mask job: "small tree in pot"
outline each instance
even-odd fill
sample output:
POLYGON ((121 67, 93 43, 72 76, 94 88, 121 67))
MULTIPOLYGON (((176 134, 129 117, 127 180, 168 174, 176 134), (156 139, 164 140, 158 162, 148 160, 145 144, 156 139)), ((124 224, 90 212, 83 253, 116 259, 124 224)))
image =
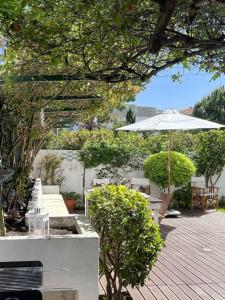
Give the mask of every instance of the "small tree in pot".
POLYGON ((161 247, 162 243, 159 233, 158 227, 152 219, 151 212, 148 201, 141 193, 126 187, 122 185, 118 186, 114 185, 106 185, 95 189, 88 195, 88 201, 90 201, 89 212, 93 225, 100 237, 100 269, 105 275, 107 283, 107 300, 122 300, 122 287, 143 285, 147 276, 157 258, 157 254, 161 247))
MULTIPOLYGON (((161 199, 163 199, 163 204, 161 210, 161 214, 164 215, 170 203, 171 197, 166 197, 167 195, 163 192, 168 186, 168 180, 169 182, 168 175, 168 152, 161 152, 150 156, 145 160, 144 165, 144 176, 152 182, 156 184, 160 187, 161 191, 161 199)), ((171 181, 172 185, 177 186, 177 187, 182 186, 189 181, 194 174, 196 170, 195 166, 191 160, 186 156, 178 152, 172 151, 171 156, 171 181)))

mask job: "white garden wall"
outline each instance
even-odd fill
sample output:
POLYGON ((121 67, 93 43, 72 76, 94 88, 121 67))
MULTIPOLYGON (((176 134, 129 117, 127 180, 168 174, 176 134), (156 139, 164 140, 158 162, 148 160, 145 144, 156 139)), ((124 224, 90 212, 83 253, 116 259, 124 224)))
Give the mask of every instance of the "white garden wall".
MULTIPOLYGON (((83 175, 83 171, 84 173, 83 167, 77 159, 78 155, 78 151, 68 150, 40 150, 35 160, 34 165, 33 171, 32 175, 37 177, 37 168, 42 158, 47 155, 52 154, 59 156, 63 158, 62 164, 63 174, 66 177, 60 189, 63 192, 67 192, 74 191, 82 195, 83 175)), ((94 169, 86 169, 85 184, 86 188, 91 187, 92 178, 96 178, 94 169)), ((220 189, 220 196, 225 195, 225 167, 217 185, 220 189)), ((153 196, 158 197, 160 192, 158 187, 151 183, 151 192, 153 196)), ((128 173, 128 177, 143 177, 143 172, 136 171, 129 174, 128 173)))

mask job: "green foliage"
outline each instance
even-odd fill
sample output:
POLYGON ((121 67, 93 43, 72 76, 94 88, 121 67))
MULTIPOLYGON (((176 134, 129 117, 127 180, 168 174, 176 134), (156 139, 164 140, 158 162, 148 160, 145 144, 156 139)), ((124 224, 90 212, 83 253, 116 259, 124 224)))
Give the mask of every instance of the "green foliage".
POLYGON ((135 115, 132 109, 130 107, 126 114, 126 120, 128 124, 130 124, 135 123, 136 119, 135 115))
POLYGON ((215 185, 220 177, 222 171, 225 164, 225 131, 221 130, 211 130, 206 132, 202 132, 197 135, 195 139, 194 160, 196 165, 198 174, 204 174, 206 179, 206 184, 208 185, 210 180, 211 184, 215 185), (215 175, 217 175, 215 179, 211 178, 215 175))
POLYGON ((53 149, 74 150, 81 150, 84 145, 86 141, 96 134, 99 134, 97 133, 102 134, 102 130, 101 133, 97 130, 98 133, 94 130, 92 131, 85 129, 81 129, 74 131, 70 131, 66 129, 64 129, 60 131, 58 135, 55 134, 51 132, 48 143, 46 146, 47 149, 53 149))
POLYGON ((86 168, 90 168, 97 167, 100 165, 104 165, 108 166, 112 168, 121 168, 125 167, 138 168, 140 163, 139 159, 141 154, 141 146, 143 142, 143 138, 135 133, 117 132, 119 133, 108 130, 105 130, 94 136, 85 143, 83 148, 80 152, 80 160, 86 168))
MULTIPOLYGON (((162 188, 166 188, 168 185, 168 152, 161 152, 150 156, 145 160, 144 165, 144 176, 161 187, 162 188)), ((171 162, 171 180, 173 185, 178 186, 182 186, 194 175, 195 171, 195 167, 193 163, 189 158, 182 154, 174 151, 172 151, 171 162)))
POLYGON ((61 168, 62 158, 55 155, 46 155, 42 160, 38 168, 39 175, 42 180, 44 184, 51 185, 61 185, 64 180, 64 176, 63 178, 62 173, 63 172, 61 168))
POLYGON ((172 198, 171 202, 172 201, 173 206, 180 208, 191 208, 191 199, 192 195, 191 190, 191 186, 189 182, 188 184, 187 184, 181 188, 177 189, 173 192, 172 198))
POLYGON ((219 207, 224 210, 225 213, 225 196, 222 196, 219 200, 219 207))
MULTIPOLYGON (((34 67, 32 72, 39 72, 39 67, 45 70, 45 73, 72 74, 79 80, 101 80, 112 82, 127 80, 148 80, 158 72, 174 64, 183 62, 184 67, 188 67, 189 63, 198 63, 202 69, 219 74, 223 69, 224 47, 223 22, 225 15, 224 4, 220 1, 197 1, 194 5, 192 1, 181 1, 129 0, 125 1, 107 0, 80 1, 42 0, 37 1, 12 0, 0 2, 0 24, 2 33, 6 37, 8 45, 17 51, 17 55, 24 56, 24 71, 30 62, 34 67)), ((12 56, 8 63, 17 67, 17 57, 12 56)), ((173 79, 180 78, 178 74, 173 77, 173 79)))
POLYGON ((100 262, 101 268, 106 276, 108 287, 108 295, 109 299, 115 299, 110 297, 110 290, 112 292, 115 282, 119 283, 115 291, 116 295, 121 292, 121 285, 125 286, 129 285, 134 286, 143 285, 145 280, 157 257, 157 254, 162 245, 162 241, 160 237, 158 227, 152 219, 148 201, 138 192, 121 185, 121 186, 108 185, 96 188, 89 194, 88 199, 90 204, 89 209, 91 219, 94 227, 100 237, 100 262))
POLYGON ((194 106, 193 115, 193 116, 212 121, 217 122, 221 124, 225 124, 225 87, 223 86, 222 86, 211 93, 211 94, 204 98, 194 106))
POLYGON ((68 199, 75 200, 73 201, 79 200, 81 199, 81 195, 75 192, 63 192, 61 193, 64 199, 68 199))
MULTIPOLYGON (((168 134, 166 133, 160 133, 156 134, 147 134, 144 145, 144 150, 146 154, 153 154, 158 153, 163 151, 167 151, 168 147, 168 134)), ((174 151, 180 152, 184 154, 189 156, 193 149, 194 139, 193 141, 194 134, 189 132, 173 132, 172 139, 172 146, 174 151)))

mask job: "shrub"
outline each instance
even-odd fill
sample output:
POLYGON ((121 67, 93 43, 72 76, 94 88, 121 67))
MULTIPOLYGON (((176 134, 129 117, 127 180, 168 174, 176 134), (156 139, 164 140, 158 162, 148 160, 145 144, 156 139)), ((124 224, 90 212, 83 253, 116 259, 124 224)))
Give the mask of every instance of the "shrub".
POLYGON ((191 190, 191 184, 189 183, 187 184, 181 188, 176 190, 173 192, 172 201, 173 206, 175 206, 179 208, 191 208, 191 195, 192 197, 191 190))
MULTIPOLYGON (((168 185, 168 152, 161 152, 150 156, 145 160, 144 165, 144 174, 146 178, 160 186, 162 188, 166 188, 168 185)), ((192 161, 186 156, 178 152, 172 151, 171 156, 171 183, 176 186, 181 186, 185 184, 194 174, 196 169, 192 161)))
POLYGON ((90 194, 88 198, 90 202, 90 215, 94 227, 100 237, 100 248, 101 252, 100 259, 100 265, 103 272, 105 274, 108 286, 108 296, 111 295, 117 281, 119 284, 115 293, 120 296, 122 286, 132 285, 131 286, 143 285, 146 278, 156 259, 157 255, 162 243, 157 226, 152 219, 148 201, 143 197, 141 193, 123 186, 108 185, 96 188, 90 194))

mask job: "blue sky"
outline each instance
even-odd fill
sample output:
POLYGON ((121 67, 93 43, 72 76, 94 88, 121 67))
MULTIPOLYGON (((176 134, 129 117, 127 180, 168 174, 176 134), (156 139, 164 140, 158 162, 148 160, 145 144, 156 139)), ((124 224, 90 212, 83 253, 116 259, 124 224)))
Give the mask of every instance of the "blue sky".
POLYGON ((150 83, 146 86, 145 90, 140 92, 137 96, 135 101, 135 105, 156 107, 162 109, 167 109, 174 108, 179 109, 187 107, 192 106, 199 101, 205 96, 211 93, 213 90, 222 85, 225 85, 225 77, 224 75, 214 81, 210 81, 212 74, 207 74, 203 71, 199 71, 198 69, 194 68, 190 70, 183 70, 183 68, 179 66, 176 66, 168 70, 163 71, 153 78, 150 83), (171 75, 178 72, 183 73, 182 82, 172 82, 171 75))

